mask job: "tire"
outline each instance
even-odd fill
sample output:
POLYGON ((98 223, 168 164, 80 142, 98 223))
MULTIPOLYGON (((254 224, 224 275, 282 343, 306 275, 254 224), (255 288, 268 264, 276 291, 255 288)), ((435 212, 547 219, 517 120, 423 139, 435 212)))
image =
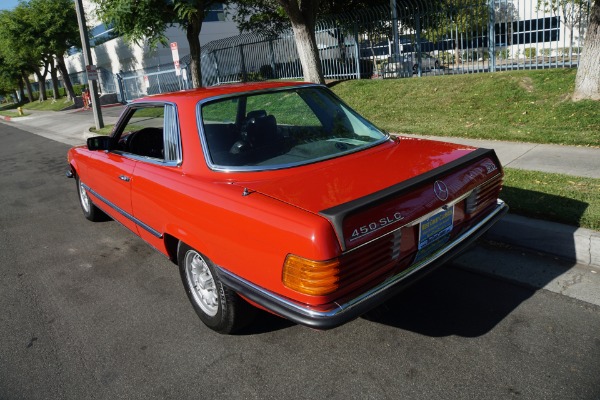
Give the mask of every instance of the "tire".
POLYGON ((254 313, 254 308, 244 301, 233 291, 222 284, 217 275, 215 266, 208 258, 180 241, 178 248, 178 261, 181 278, 189 300, 200 319, 207 327, 219 333, 230 334, 247 324, 251 319, 254 313))
POLYGON ((76 174, 76 182, 79 201, 85 218, 93 222, 97 222, 104 221, 108 219, 107 215, 101 210, 95 206, 87 194, 87 191, 76 174))

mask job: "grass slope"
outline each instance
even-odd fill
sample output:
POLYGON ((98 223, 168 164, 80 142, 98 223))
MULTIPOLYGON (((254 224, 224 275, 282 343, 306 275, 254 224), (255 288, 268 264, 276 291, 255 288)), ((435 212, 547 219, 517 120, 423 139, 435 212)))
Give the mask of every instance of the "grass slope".
POLYGON ((594 101, 572 102, 569 96, 573 92, 576 69, 550 69, 544 70, 522 71, 391 80, 358 80, 342 82, 333 86, 332 90, 359 112, 380 127, 391 132, 527 142, 590 146, 600 146, 600 102, 594 101))
POLYGON ((500 197, 510 205, 510 212, 524 216, 563 223, 595 230, 600 230, 600 179, 574 177, 561 174, 547 173, 506 168, 504 187, 500 197))

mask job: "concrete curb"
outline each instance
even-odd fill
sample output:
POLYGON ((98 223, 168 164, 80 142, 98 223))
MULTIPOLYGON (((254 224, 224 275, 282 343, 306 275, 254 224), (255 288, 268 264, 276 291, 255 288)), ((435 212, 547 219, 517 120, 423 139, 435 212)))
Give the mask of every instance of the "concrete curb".
POLYGON ((485 237, 490 240, 508 244, 556 256, 565 260, 592 267, 600 268, 600 232, 547 221, 534 219, 508 214, 487 232, 485 237))

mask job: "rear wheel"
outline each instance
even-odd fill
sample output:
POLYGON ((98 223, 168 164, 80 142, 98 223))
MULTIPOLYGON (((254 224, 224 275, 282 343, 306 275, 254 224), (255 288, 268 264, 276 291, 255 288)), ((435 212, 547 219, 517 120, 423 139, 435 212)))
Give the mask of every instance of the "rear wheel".
POLYGON ((78 194, 79 201, 85 218, 89 220, 94 222, 103 221, 107 219, 107 217, 105 213, 93 204, 93 203, 89 197, 86 188, 82 183, 76 174, 76 182, 78 194))
POLYGON ((178 262, 182 281, 189 299, 202 322, 214 331, 225 334, 231 333, 245 325, 251 318, 254 313, 254 309, 234 292, 223 285, 219 279, 214 265, 208 258, 180 241, 178 252, 178 262))

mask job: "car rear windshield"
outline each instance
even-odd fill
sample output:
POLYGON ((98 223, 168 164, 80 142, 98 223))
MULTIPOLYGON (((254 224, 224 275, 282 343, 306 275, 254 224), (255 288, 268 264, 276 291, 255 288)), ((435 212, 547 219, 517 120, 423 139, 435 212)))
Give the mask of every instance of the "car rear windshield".
POLYGON ((314 86, 281 90, 269 91, 224 98, 201 104, 201 119, 204 149, 210 166, 215 169, 234 170, 254 170, 277 169, 310 163, 362 150, 377 144, 387 139, 387 135, 378 129, 343 103, 326 88, 314 86))

